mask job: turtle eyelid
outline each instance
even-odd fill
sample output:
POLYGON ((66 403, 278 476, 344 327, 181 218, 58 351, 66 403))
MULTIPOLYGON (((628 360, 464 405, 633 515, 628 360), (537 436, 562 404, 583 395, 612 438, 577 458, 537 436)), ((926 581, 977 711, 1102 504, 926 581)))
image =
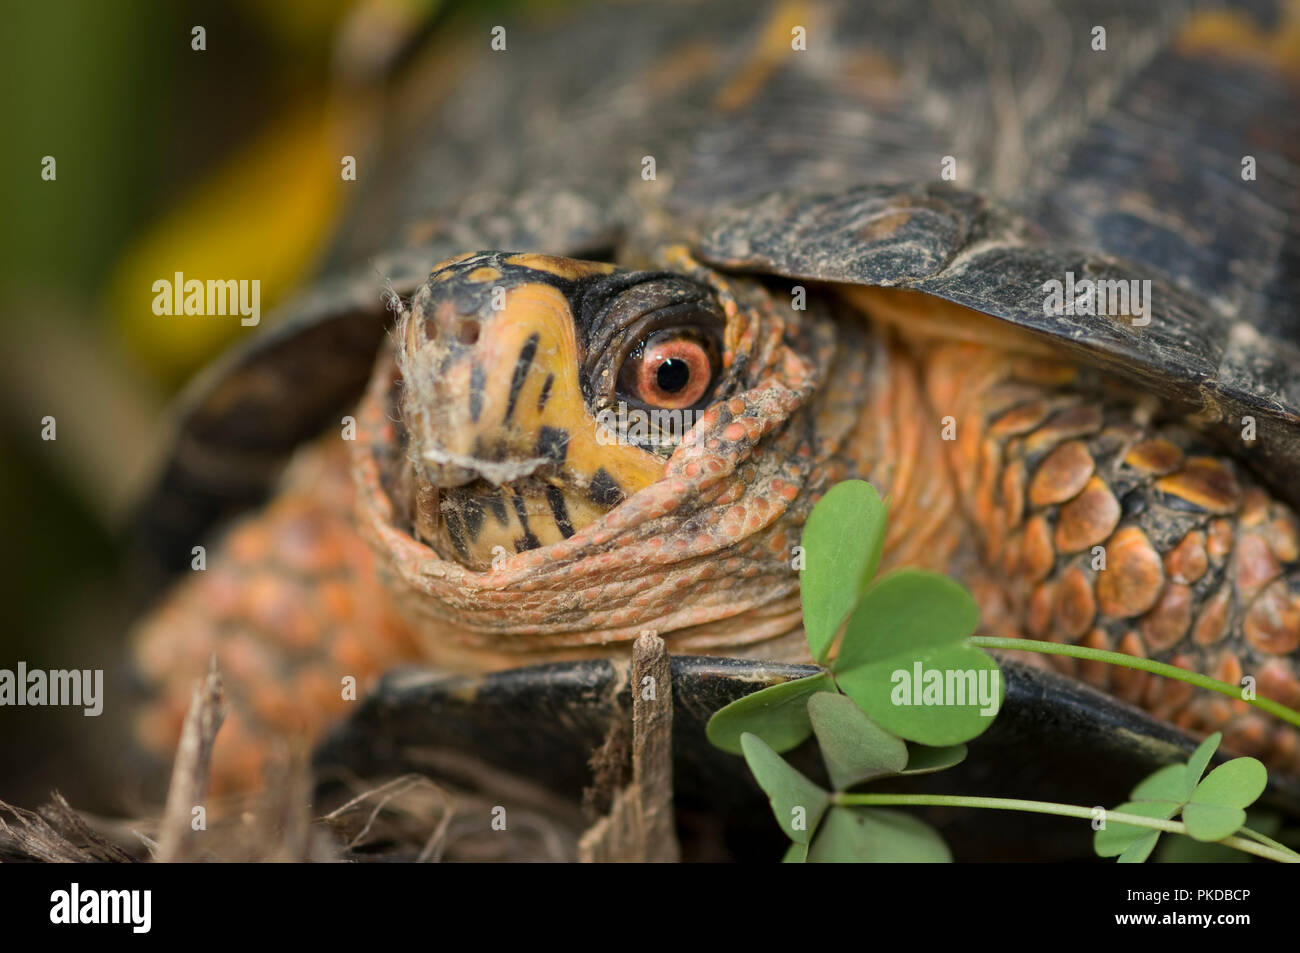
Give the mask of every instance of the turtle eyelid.
POLYGON ((626 272, 603 277, 578 290, 572 303, 579 330, 594 340, 603 333, 612 337, 651 311, 676 304, 697 301, 714 304, 710 289, 691 280, 669 272, 626 272))
POLYGON ((578 327, 581 356, 580 380, 585 398, 592 407, 613 399, 613 380, 626 355, 647 335, 668 326, 696 326, 706 333, 716 333, 720 346, 725 319, 709 287, 671 273, 624 273, 606 278, 586 290, 581 302, 574 301, 573 308, 578 327))

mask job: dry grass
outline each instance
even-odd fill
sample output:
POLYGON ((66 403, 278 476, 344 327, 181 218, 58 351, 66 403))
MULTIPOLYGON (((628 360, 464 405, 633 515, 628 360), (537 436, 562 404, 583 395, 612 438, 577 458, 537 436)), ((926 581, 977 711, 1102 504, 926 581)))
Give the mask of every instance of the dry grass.
POLYGON ((75 811, 58 792, 36 812, 0 802, 0 862, 142 862, 571 861, 586 822, 580 808, 526 781, 455 752, 422 749, 408 752, 410 762, 439 776, 439 781, 419 773, 381 779, 333 776, 334 800, 343 802, 319 816, 313 802, 314 782, 305 750, 285 750, 276 760, 268 785, 256 794, 206 801, 211 750, 224 714, 220 676, 214 665, 195 693, 179 743, 165 807, 160 816, 118 819, 96 817, 75 811), (204 805, 204 823, 196 831, 194 805, 204 805))

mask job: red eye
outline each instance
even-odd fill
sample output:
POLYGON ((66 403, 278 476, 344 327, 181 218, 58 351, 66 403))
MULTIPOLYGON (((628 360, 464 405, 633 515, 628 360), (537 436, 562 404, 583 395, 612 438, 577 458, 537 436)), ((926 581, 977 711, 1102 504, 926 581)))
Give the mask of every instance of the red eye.
POLYGON ((620 390, 643 404, 665 409, 682 409, 692 407, 705 397, 713 381, 715 358, 711 348, 693 336, 678 331, 656 333, 628 357, 620 373, 620 390))

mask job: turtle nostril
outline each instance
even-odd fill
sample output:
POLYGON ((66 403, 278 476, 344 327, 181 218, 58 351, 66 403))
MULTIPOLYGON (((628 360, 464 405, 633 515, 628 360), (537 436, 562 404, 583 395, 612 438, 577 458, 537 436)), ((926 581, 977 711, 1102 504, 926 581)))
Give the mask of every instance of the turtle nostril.
POLYGON ((477 342, 480 332, 480 323, 471 319, 462 323, 459 328, 458 339, 462 344, 473 345, 477 342))

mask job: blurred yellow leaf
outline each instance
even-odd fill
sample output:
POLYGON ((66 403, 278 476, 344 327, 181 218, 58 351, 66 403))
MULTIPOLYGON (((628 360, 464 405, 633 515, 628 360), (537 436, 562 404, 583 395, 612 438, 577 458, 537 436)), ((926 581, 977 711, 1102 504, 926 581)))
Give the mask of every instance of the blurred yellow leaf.
POLYGON ((110 303, 118 329, 130 349, 166 382, 182 380, 238 335, 256 333, 258 328, 241 326, 239 315, 154 315, 154 282, 183 272, 186 280, 259 280, 261 316, 302 278, 328 238, 347 184, 340 177, 342 155, 332 144, 330 111, 315 103, 283 119, 257 137, 136 239, 123 256, 110 283, 110 303))

